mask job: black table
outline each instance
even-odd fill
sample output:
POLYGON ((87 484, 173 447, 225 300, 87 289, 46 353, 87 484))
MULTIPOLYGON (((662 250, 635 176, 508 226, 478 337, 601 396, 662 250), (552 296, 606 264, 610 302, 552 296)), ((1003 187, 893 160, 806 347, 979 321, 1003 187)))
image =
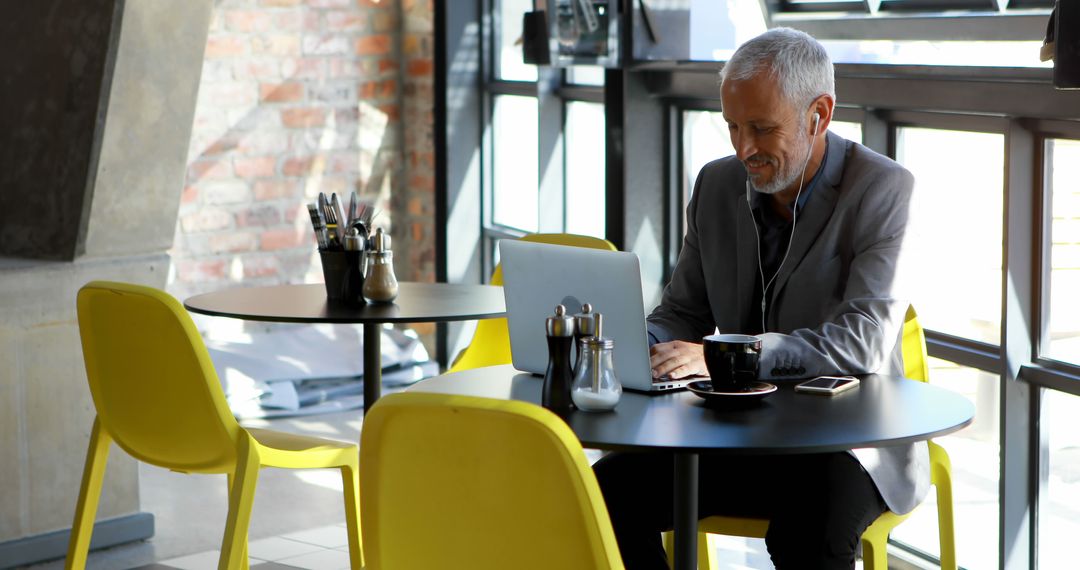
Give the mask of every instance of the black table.
POLYGON ((193 296, 183 303, 190 312, 248 320, 277 322, 363 324, 363 340, 364 406, 365 412, 378 400, 381 390, 381 325, 387 323, 441 322, 503 317, 505 310, 502 288, 497 286, 432 283, 400 282, 398 297, 390 304, 369 304, 356 308, 327 302, 325 286, 321 284, 287 285, 237 288, 193 296))
MULTIPOLYGON (((625 392, 613 413, 571 412, 565 419, 584 446, 606 450, 665 451, 675 453, 675 512, 676 568, 693 568, 696 563, 697 519, 698 453, 744 454, 781 454, 837 452, 858 448, 912 443, 957 431, 972 422, 975 408, 964 396, 921 382, 878 375, 865 375, 858 388, 832 397, 794 392, 795 381, 773 382, 780 388, 755 406, 727 409, 706 406, 704 400, 687 391, 653 395, 625 392)), ((540 403, 541 377, 519 372, 508 365, 445 374, 416 384, 409 391, 428 391, 540 403)))

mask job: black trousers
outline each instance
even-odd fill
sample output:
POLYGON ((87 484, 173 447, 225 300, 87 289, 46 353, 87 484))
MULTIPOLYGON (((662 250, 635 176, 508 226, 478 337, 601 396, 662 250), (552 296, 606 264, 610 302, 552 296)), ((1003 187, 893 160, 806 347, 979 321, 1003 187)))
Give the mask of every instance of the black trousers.
MULTIPOLYGON (((731 456, 701 455, 699 462, 699 516, 703 518, 711 515, 748 516, 771 519, 765 542, 777 570, 848 569, 853 568, 861 533, 887 508, 868 474, 849 453, 826 454, 774 456, 731 456)), ((613 453, 601 459, 594 467, 612 522, 623 560, 628 569, 663 569, 668 567, 659 533, 673 529, 673 493, 674 459, 671 454, 613 453)))

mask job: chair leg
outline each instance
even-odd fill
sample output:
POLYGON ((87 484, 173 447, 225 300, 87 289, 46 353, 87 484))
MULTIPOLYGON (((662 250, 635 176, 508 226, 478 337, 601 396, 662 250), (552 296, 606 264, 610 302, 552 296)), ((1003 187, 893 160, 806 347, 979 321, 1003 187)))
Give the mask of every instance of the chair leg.
POLYGON ((710 543, 709 537, 709 533, 698 532, 698 570, 717 570, 718 562, 715 558, 713 549, 710 543))
POLYGON ((359 500, 359 462, 341 467, 343 485, 347 531, 349 544, 350 564, 351 570, 360 570, 364 567, 363 553, 361 543, 359 500))
POLYGON ((247 547, 247 536, 254 496, 260 465, 257 451, 251 437, 241 438, 235 474, 229 476, 229 510, 219 562, 218 570, 243 570, 248 568, 247 547))
POLYGON ((935 478, 934 484, 936 489, 937 497, 939 535, 941 570, 958 570, 955 549, 955 536, 952 489, 947 456, 945 456, 944 463, 933 466, 940 471, 935 478))
POLYGON ((112 438, 102 427, 99 418, 95 418, 88 447, 78 501, 76 506, 65 566, 65 570, 81 570, 85 568, 96 513, 99 502, 103 479, 112 438))
POLYGON ((667 531, 662 533, 662 538, 669 568, 674 567, 674 531, 667 531))
POLYGON ((888 570, 886 545, 887 545, 888 536, 881 537, 875 534, 864 533, 862 537, 862 546, 863 570, 888 570))

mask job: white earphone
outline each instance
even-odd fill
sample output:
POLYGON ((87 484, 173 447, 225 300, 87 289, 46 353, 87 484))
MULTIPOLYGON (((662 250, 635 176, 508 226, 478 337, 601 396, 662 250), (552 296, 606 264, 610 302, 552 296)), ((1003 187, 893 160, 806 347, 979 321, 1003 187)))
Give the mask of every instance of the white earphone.
MULTIPOLYGON (((767 291, 779 274, 789 254, 794 235, 797 219, 798 201, 804 186, 805 173, 813 148, 812 140, 806 155, 800 176, 800 183, 794 203, 791 234, 783 257, 775 272, 768 282, 765 281, 761 252, 760 235, 757 225, 757 221, 753 217, 751 205, 751 184, 748 176, 746 183, 746 199, 752 219, 756 239, 759 275, 762 283, 761 316, 761 327, 762 333, 767 332, 766 325, 767 291)), ((810 138, 817 137, 821 115, 815 111, 812 116, 813 126, 810 138)))

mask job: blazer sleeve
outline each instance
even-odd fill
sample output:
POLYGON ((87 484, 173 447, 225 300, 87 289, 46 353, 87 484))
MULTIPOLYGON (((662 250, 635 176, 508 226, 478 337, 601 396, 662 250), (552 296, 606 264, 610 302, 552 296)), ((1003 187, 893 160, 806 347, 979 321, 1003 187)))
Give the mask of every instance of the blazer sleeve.
POLYGON ((898 339, 908 304, 898 290, 897 276, 907 227, 914 180, 910 172, 892 162, 888 168, 876 168, 875 176, 870 177, 854 215, 853 252, 841 301, 829 311, 823 323, 813 328, 799 328, 787 334, 767 333, 762 335, 761 378, 806 377, 827 374, 859 374, 877 372, 888 366, 898 339))
POLYGON ((712 333, 715 328, 709 303, 709 298, 702 268, 698 228, 698 209, 704 185, 703 181, 709 168, 708 166, 701 170, 696 180, 693 192, 686 211, 687 226, 683 245, 670 282, 664 289, 660 303, 647 318, 648 331, 657 342, 669 342, 675 340, 701 342, 702 337, 712 333))

